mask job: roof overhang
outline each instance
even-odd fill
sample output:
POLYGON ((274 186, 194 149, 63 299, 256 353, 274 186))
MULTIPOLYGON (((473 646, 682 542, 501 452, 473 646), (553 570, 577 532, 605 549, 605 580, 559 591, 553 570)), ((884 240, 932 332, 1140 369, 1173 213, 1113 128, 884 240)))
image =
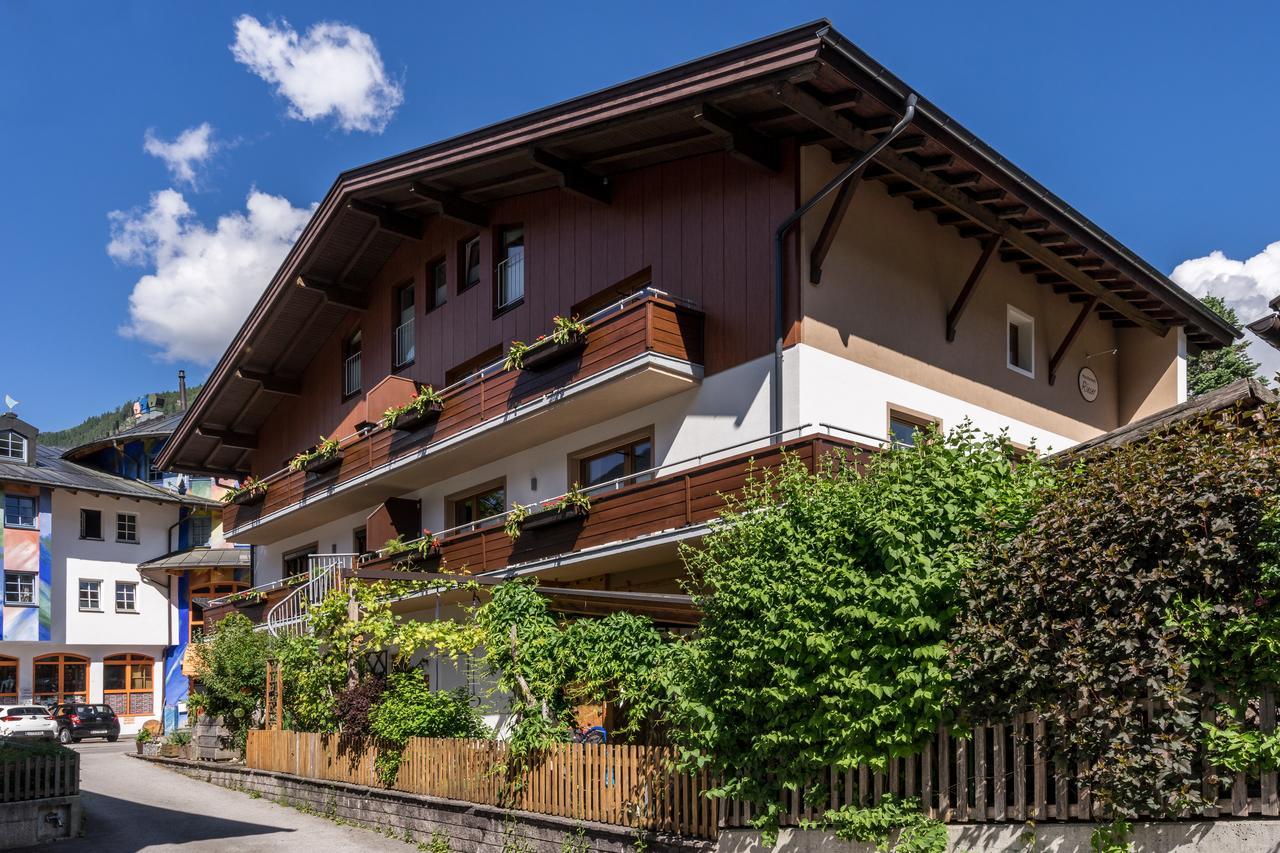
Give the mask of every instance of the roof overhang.
POLYGON ((162 582, 165 577, 200 570, 223 568, 248 568, 252 566, 252 549, 243 547, 198 547, 170 553, 138 565, 139 573, 153 581, 162 582))
MULTIPOLYGON (((484 224, 487 205, 504 198, 557 187, 607 204, 610 176, 668 161, 724 150, 768 169, 782 144, 823 144, 836 159, 855 156, 855 143, 872 139, 897 120, 909 88, 823 21, 819 21, 346 172, 333 184, 157 461, 164 469, 235 477, 247 471, 252 442, 224 439, 254 434, 349 311, 358 309, 372 280, 402 242, 420 239, 429 216, 484 224)), ((1217 347, 1233 341, 1240 333, 1106 233, 1020 170, 934 105, 921 99, 913 126, 886 150, 864 177, 882 181, 966 236, 982 239, 997 228, 1009 235, 1000 256, 1073 301, 1095 302, 1099 316, 1118 325, 1140 325, 1162 335, 1181 325, 1192 347, 1217 347)))

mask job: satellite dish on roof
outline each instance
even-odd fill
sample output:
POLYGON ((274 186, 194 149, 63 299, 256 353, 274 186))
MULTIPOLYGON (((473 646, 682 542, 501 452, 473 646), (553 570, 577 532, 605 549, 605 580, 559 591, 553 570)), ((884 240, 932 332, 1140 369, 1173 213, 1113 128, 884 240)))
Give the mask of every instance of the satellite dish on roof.
POLYGON ((19 401, 6 394, 4 397, 4 401, 9 411, 12 411, 15 406, 19 405, 19 401))

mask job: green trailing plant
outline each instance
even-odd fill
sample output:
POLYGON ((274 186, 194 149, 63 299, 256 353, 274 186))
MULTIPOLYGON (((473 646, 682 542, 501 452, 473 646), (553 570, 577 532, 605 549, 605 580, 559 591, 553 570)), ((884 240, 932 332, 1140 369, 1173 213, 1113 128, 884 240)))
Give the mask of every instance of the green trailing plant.
POLYGON ((221 500, 226 503, 230 503, 239 499, 266 493, 269 485, 266 481, 256 479, 249 475, 236 487, 230 488, 222 495, 221 500))
POLYGON ((518 370, 523 368, 523 361, 524 357, 534 346, 517 340, 511 340, 503 365, 504 370, 518 370))
POLYGON ((1259 728, 1245 724, 1240 706, 1223 704, 1218 706, 1215 722, 1201 722, 1205 737, 1205 753, 1209 764, 1216 768, 1235 774, 1240 773, 1255 778, 1261 773, 1273 771, 1280 767, 1280 733, 1274 732, 1264 733, 1259 728))
POLYGON ((945 853, 948 839, 945 825, 939 821, 928 817, 923 813, 917 800, 903 800, 887 793, 879 805, 866 807, 851 805, 825 811, 821 822, 813 825, 829 828, 843 841, 873 844, 879 853, 945 853))
POLYGON ((230 732, 235 748, 243 753, 248 730, 255 726, 264 694, 266 665, 271 652, 269 636, 255 629, 253 623, 241 614, 233 613, 217 623, 217 630, 199 639, 195 656, 198 690, 189 699, 190 706, 202 708, 207 716, 223 718, 223 724, 230 732))
POLYGON ((531 513, 527 506, 513 502, 511 508, 506 515, 503 526, 505 534, 513 541, 518 539, 522 531, 521 524, 531 513))
POLYGON ((334 458, 340 452, 341 446, 337 439, 327 439, 322 436, 314 447, 299 453, 292 458, 288 466, 290 471, 297 472, 303 470, 307 464, 316 461, 334 458))
POLYGON ((550 344, 555 345, 567 344, 576 338, 586 334, 589 325, 576 316, 566 317, 558 315, 553 318, 553 331, 548 335, 539 335, 531 345, 517 340, 511 341, 503 366, 505 370, 518 370, 523 368, 525 356, 533 349, 550 344))
POLYGON ((390 407, 385 410, 379 422, 384 429, 392 426, 396 420, 402 416, 411 414, 417 417, 423 416, 430 410, 437 407, 444 407, 444 398, 440 393, 434 390, 432 386, 428 385, 419 387, 413 398, 403 405, 390 407))
POLYGON ((860 466, 841 454, 820 459, 813 473, 799 458, 786 454, 779 468, 754 471, 699 546, 681 549, 690 572, 689 589, 704 616, 698 634, 671 662, 676 694, 673 734, 687 768, 706 768, 724 781, 713 794, 753 802, 754 822, 767 839, 774 840, 782 813, 779 790, 807 788, 814 807, 824 807, 822 781, 830 768, 884 767, 886 758, 914 753, 954 715, 946 645, 955 613, 959 580, 977 559, 969 537, 980 529, 1007 536, 1027 522, 1029 503, 1045 473, 1033 456, 1023 460, 1007 438, 982 436, 966 424, 944 436, 932 430, 920 444, 872 455, 860 466))
POLYGON ((544 501, 536 505, 536 510, 514 502, 504 521, 504 532, 514 541, 521 535, 523 522, 536 512, 556 511, 573 509, 584 514, 590 511, 591 501, 589 496, 575 481, 564 495, 544 501))
POLYGON ((1092 853, 1131 853, 1133 847, 1131 838, 1133 829, 1131 824, 1127 820, 1117 819, 1109 823, 1097 826, 1090 835, 1090 846, 1092 853))
POLYGON ((185 730, 176 730, 167 736, 166 741, 168 744, 178 746, 185 746, 190 744, 192 740, 191 733, 185 730))
POLYGON ((1118 817, 1171 817, 1200 806, 1200 779, 1192 772, 1205 737, 1223 760, 1253 761, 1254 751, 1229 727, 1199 725, 1201 708, 1213 694, 1249 697, 1276 674, 1278 644, 1275 501, 1280 479, 1280 418, 1270 405, 1251 409, 1232 409, 1185 420, 1135 442, 1096 449, 1063 461, 1028 526, 1016 536, 988 540, 977 568, 967 574, 961 590, 962 614, 953 637, 954 680, 958 700, 972 720, 1002 720, 1032 710, 1047 722, 1047 752, 1078 765, 1077 777, 1099 803, 1118 817))

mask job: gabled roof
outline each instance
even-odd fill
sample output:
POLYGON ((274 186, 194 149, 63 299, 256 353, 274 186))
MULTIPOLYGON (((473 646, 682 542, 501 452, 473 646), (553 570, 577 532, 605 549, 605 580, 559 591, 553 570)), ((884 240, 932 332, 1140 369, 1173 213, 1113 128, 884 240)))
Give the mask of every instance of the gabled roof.
POLYGON ((192 495, 183 495, 139 481, 110 474, 66 459, 62 449, 37 444, 35 465, 0 462, 0 489, 5 481, 95 493, 113 496, 181 505, 219 507, 219 502, 192 495))
MULTIPOLYGON (((911 89, 821 19, 759 40, 342 173, 334 183, 224 355, 158 461, 166 469, 235 476, 247 469, 244 436, 254 434, 279 402, 265 384, 295 381, 402 241, 420 239, 428 216, 482 221, 486 203, 553 187, 607 201, 610 176, 662 162, 726 150, 767 164, 782 139, 826 145, 836 160, 852 158, 898 119, 911 89)), ((1141 325, 1160 335, 1182 325, 1193 347, 1219 347, 1240 334, 1119 242, 1024 173, 933 104, 921 98, 912 127, 885 150, 865 173, 970 238, 1004 238, 1001 256, 1071 300, 1093 305, 1101 318, 1119 325, 1141 325)))
POLYGON ((167 437, 172 434, 186 413, 179 412, 170 415, 145 420, 130 427, 100 439, 93 440, 64 451, 64 456, 69 459, 77 459, 101 449, 119 443, 142 439, 167 437))

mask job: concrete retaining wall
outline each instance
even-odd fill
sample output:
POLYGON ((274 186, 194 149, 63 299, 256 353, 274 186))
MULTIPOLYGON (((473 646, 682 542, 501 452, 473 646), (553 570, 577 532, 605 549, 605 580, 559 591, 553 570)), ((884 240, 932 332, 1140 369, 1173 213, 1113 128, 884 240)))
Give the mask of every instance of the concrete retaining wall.
MULTIPOLYGON (((542 853, 635 853, 637 833, 618 827, 572 820, 343 783, 305 779, 288 774, 252 770, 241 765, 158 758, 139 758, 212 784, 256 794, 283 804, 367 827, 417 842, 430 842, 435 833, 443 834, 457 853, 501 853, 512 850, 542 853)), ((655 853, 713 853, 716 844, 660 835, 646 835, 646 849, 655 853)))
POLYGON ((82 813, 79 794, 73 796, 23 801, 0 804, 0 849, 10 849, 30 846, 45 842, 76 837, 81 833, 82 813))

